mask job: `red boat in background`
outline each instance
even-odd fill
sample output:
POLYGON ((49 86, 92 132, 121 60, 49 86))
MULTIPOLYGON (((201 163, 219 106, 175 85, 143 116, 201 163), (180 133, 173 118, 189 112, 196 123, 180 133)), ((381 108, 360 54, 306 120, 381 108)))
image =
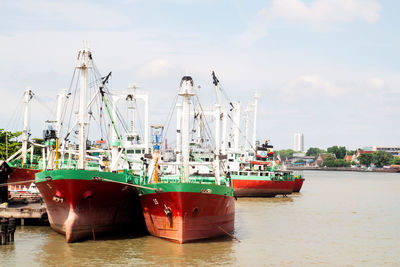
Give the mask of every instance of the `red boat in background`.
POLYGON ((11 167, 12 171, 9 175, 8 182, 10 184, 17 186, 29 188, 31 184, 35 178, 35 174, 41 171, 40 169, 21 168, 17 167, 11 167))
POLYGON ((293 192, 295 185, 295 178, 292 171, 281 170, 277 164, 273 160, 273 155, 272 146, 266 142, 262 146, 258 147, 256 152, 255 159, 246 160, 241 157, 237 158, 237 154, 232 153, 228 157, 228 162, 231 171, 230 174, 233 186, 235 196, 240 197, 273 197, 277 195, 287 195, 293 192))
POLYGON ((240 176, 232 175, 232 181, 234 192, 235 197, 274 197, 277 195, 287 195, 292 193, 295 185, 295 181, 291 180, 272 180, 265 177, 260 177, 240 176))

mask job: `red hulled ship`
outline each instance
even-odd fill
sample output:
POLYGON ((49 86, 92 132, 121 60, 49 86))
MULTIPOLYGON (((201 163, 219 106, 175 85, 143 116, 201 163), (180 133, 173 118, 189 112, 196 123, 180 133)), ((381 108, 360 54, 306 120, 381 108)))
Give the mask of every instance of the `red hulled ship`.
POLYGON ((234 224, 235 206, 231 188, 227 187, 223 188, 217 188, 216 185, 207 184, 185 183, 166 183, 164 184, 150 184, 145 186, 154 186, 166 192, 155 193, 154 191, 146 194, 144 190, 140 189, 142 192, 140 199, 147 228, 150 234, 160 237, 168 239, 175 242, 182 243, 224 235, 234 230, 234 224), (209 189, 211 193, 205 191, 209 189))
POLYGON ((193 95, 193 79, 186 75, 181 82, 179 95, 182 96, 182 113, 177 111, 177 161, 170 164, 161 161, 159 151, 160 138, 163 134, 154 135, 156 140, 151 163, 148 171, 149 175, 139 192, 140 199, 147 228, 152 235, 180 243, 221 236, 234 231, 235 206, 232 188, 227 180, 220 177, 219 145, 219 123, 221 111, 219 105, 216 110, 215 159, 212 166, 208 163, 202 166, 208 166, 213 170, 206 175, 198 173, 189 173, 196 167, 196 163, 190 161, 189 135, 190 129, 190 102, 193 95), (168 167, 172 168, 168 172, 168 167), (162 164, 164 167, 159 168, 162 164))
POLYGON ((81 170, 56 170, 54 171, 45 171, 37 174, 37 180, 36 184, 42 195, 47 207, 49 221, 52 228, 56 231, 66 236, 66 242, 72 242, 93 237, 95 240, 95 235, 125 229, 133 229, 141 225, 142 216, 136 189, 132 186, 128 186, 127 182, 133 182, 134 177, 127 173, 123 174, 81 170))
MULTIPOLYGON (((56 133, 49 135, 49 139, 56 139, 56 146, 51 155, 55 161, 48 164, 54 169, 36 173, 36 184, 46 203, 50 225, 56 231, 65 235, 68 243, 92 237, 95 239, 96 234, 112 233, 124 229, 123 226, 128 226, 131 231, 143 224, 143 216, 135 185, 139 184, 140 179, 130 163, 128 168, 121 167, 127 162, 125 145, 120 145, 123 141, 111 112, 118 114, 116 102, 105 86, 111 74, 101 78, 93 62, 92 54, 89 48, 85 47, 78 52, 78 63, 76 68, 79 72, 79 81, 76 79, 76 87, 80 83, 78 120, 74 125, 79 126, 78 137, 79 142, 78 147, 71 145, 69 149, 64 149, 65 144, 61 145, 60 151, 58 143, 61 128, 57 127, 56 133), (88 102, 88 92, 93 92, 92 101, 98 96, 97 100, 106 107, 114 131, 110 150, 101 148, 90 147, 88 140, 89 108, 92 102, 88 102), (61 165, 58 159, 58 152, 68 157, 68 161, 61 160, 61 165), (88 78, 89 70, 96 78, 92 79, 88 78), (110 97, 113 102, 112 110, 108 104, 110 97)), ((92 106, 90 107, 90 116, 98 116, 104 126, 108 123, 102 115, 102 107, 97 114, 92 106)), ((144 151, 147 147, 135 142, 140 151, 144 151)), ((73 112, 76 108, 73 101, 71 107, 65 111, 73 112)), ((124 95, 123 99, 134 101, 134 96, 129 98, 124 95)), ((68 131, 63 142, 68 142, 68 131)))

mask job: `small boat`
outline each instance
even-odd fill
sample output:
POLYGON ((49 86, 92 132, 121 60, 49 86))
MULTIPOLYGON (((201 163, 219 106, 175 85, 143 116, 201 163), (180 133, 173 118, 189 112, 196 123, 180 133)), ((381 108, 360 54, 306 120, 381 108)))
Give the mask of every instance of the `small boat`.
POLYGON ((240 197, 273 197, 277 195, 287 195, 292 193, 295 186, 295 178, 292 171, 281 170, 273 160, 273 146, 269 145, 267 140, 262 146, 257 147, 254 160, 254 153, 249 155, 233 153, 228 155, 228 162, 230 169, 230 173, 233 185, 235 196, 240 197))
POLYGON ((291 172, 282 170, 270 171, 268 162, 260 161, 251 161, 248 163, 241 163, 242 170, 238 171, 231 171, 231 177, 235 196, 240 197, 273 197, 277 195, 287 195, 292 193, 295 185, 295 181, 291 172))
MULTIPOLYGON (((158 143, 154 147, 147 179, 139 190, 139 194, 147 229, 151 235, 167 239, 179 243, 183 243, 221 236, 234 231, 235 206, 233 192, 228 180, 220 176, 219 153, 215 153, 214 172, 207 175, 193 174, 191 172, 193 166, 204 163, 189 162, 190 156, 189 143, 190 98, 193 94, 193 81, 191 77, 186 76, 182 78, 179 95, 183 98, 183 107, 177 111, 177 162, 162 162, 158 143), (170 164, 172 168, 163 167, 170 164)), ((219 133, 220 110, 215 113, 216 121, 216 132, 219 133)), ((215 151, 219 151, 219 135, 216 135, 216 147, 215 151)))

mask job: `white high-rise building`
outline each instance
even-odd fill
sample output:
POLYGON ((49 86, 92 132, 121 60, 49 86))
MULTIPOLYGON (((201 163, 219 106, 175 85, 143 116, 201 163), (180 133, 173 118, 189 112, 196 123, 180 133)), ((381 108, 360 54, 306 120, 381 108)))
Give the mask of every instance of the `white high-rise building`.
POLYGON ((294 136, 294 146, 293 150, 296 151, 304 151, 304 135, 301 133, 295 133, 294 136))

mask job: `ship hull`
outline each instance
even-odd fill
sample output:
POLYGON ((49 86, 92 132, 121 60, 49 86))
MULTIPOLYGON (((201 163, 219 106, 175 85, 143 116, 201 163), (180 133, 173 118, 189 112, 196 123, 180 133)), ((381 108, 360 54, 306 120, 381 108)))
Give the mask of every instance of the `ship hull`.
POLYGON ((306 179, 295 179, 295 185, 293 191, 294 192, 300 192, 301 189, 304 181, 306 179))
POLYGON ((179 243, 193 242, 193 241, 221 236, 234 231, 235 204, 231 189, 229 194, 216 194, 207 192, 207 185, 201 184, 190 184, 191 187, 195 186, 198 190, 185 191, 185 184, 162 184, 162 188, 164 192, 156 193, 149 193, 140 195, 140 199, 147 229, 151 235, 167 239, 179 243), (175 187, 178 191, 167 187, 175 187))
POLYGON ((35 178, 35 174, 41 171, 42 170, 36 169, 23 168, 15 167, 11 167, 12 171, 9 175, 8 182, 10 184, 12 184, 18 182, 18 184, 12 185, 18 188, 20 187, 22 188, 24 187, 29 188, 32 182, 35 178), (24 182, 27 181, 26 183, 21 183, 24 182))
MULTIPOLYGON (((93 171, 65 171, 61 172, 62 179, 52 178, 58 175, 57 171, 50 171, 44 173, 40 176, 47 175, 47 180, 35 182, 46 204, 50 225, 55 231, 65 235, 67 242, 73 242, 90 238, 94 239, 99 235, 116 232, 122 230, 138 229, 142 223, 143 219, 136 188, 123 183, 100 180, 100 178, 111 178, 109 173, 105 173, 93 171), (95 177, 95 179, 88 179, 88 173, 90 177, 95 177)), ((111 173, 111 175, 119 175, 111 173)))
POLYGON ((295 185, 295 181, 291 180, 292 181, 278 180, 258 180, 254 179, 250 180, 240 179, 234 179, 233 177, 232 181, 234 193, 236 197, 273 197, 280 194, 285 195, 292 193, 295 185))

